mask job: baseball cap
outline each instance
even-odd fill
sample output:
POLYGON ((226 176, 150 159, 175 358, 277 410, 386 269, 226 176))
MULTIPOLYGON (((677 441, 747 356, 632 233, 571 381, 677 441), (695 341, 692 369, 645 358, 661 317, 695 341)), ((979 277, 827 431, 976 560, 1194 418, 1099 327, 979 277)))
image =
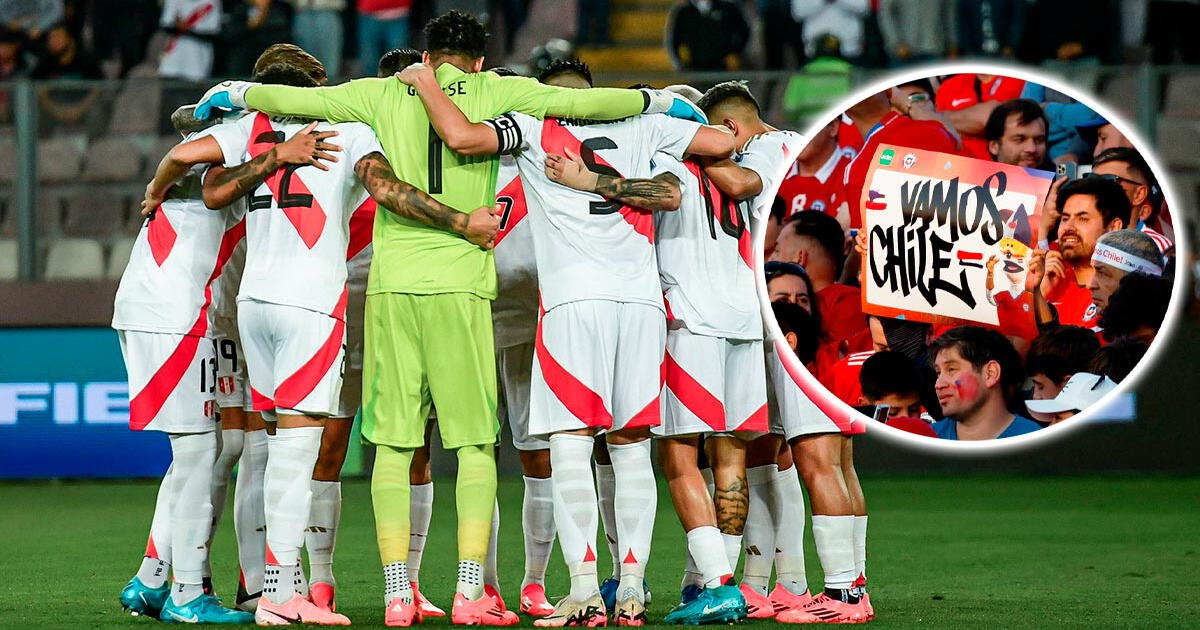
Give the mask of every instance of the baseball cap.
POLYGON ((1074 410, 1082 411, 1097 401, 1110 391, 1116 388, 1116 383, 1106 376, 1081 372, 1073 375, 1055 398, 1046 400, 1030 400, 1025 403, 1029 411, 1037 413, 1055 413, 1074 410))
POLYGON ((1103 126, 1109 124, 1109 121, 1100 116, 1096 116, 1076 126, 1075 128, 1080 138, 1094 147, 1098 140, 1098 129, 1103 126))

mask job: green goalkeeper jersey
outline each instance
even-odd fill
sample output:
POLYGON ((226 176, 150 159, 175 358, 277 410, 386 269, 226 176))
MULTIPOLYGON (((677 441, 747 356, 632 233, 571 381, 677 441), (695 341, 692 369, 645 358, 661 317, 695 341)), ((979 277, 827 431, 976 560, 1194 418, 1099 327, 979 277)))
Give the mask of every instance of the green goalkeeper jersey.
MULTIPOLYGON (((469 212, 494 202, 498 162, 497 156, 466 157, 446 148, 433 129, 417 92, 394 78, 364 78, 333 87, 305 88, 271 85, 255 86, 245 93, 248 107, 271 114, 294 115, 336 122, 361 121, 372 127, 398 177, 459 211, 469 212)), ((373 236, 374 251, 367 294, 388 293, 433 294, 467 292, 489 299, 496 298, 496 279, 493 255, 457 235, 384 211, 376 214, 373 236)), ((466 73, 446 62, 434 72, 446 95, 475 123, 513 110, 541 118, 546 116, 604 120, 624 118, 643 112, 646 97, 639 91, 601 88, 581 90, 549 86, 525 77, 501 77, 492 72, 466 73)))

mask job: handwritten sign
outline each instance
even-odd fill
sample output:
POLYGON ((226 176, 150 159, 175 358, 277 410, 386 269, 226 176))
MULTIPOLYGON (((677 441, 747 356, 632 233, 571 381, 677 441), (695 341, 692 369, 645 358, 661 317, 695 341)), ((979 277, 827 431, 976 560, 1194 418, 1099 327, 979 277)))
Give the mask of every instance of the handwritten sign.
POLYGON ((863 310, 876 315, 939 323, 969 322, 995 325, 999 323, 995 301, 988 295, 1020 281, 1012 271, 1012 262, 1024 267, 1019 244, 1030 247, 1037 245, 1037 218, 1054 175, 1050 172, 942 153, 881 144, 872 157, 861 209, 869 247, 864 265, 863 310), (987 262, 993 255, 1004 261, 996 267, 993 291, 986 289, 987 262))

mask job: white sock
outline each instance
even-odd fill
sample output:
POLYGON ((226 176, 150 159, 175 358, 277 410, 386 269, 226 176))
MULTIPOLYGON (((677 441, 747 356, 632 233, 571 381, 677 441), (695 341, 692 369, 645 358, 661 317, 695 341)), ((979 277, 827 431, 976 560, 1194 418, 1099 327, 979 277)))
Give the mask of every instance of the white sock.
POLYGON ((168 467, 157 492, 154 512, 143 559, 136 576, 146 587, 159 588, 164 584, 169 576, 171 557, 170 539, 171 491, 173 465, 168 467))
POLYGON ((808 591, 804 558, 805 505, 803 491, 799 481, 797 467, 793 466, 785 470, 778 470, 772 487, 773 511, 776 515, 775 529, 776 537, 776 555, 775 562, 778 582, 793 594, 802 594, 808 591))
POLYGON ((866 557, 867 525, 868 515, 854 516, 854 553, 857 577, 863 578, 864 582, 866 578, 865 571, 866 557))
POLYGON ((837 516, 813 515, 813 535, 817 552, 824 574, 825 587, 832 589, 849 589, 856 576, 853 545, 854 516, 837 516))
POLYGON ((407 568, 407 577, 410 581, 419 583, 419 574, 431 519, 434 493, 433 483, 411 485, 410 512, 410 537, 407 568))
POLYGON ((570 596, 577 601, 585 601, 598 591, 594 545, 597 527, 597 497, 590 464, 593 441, 591 437, 568 434, 553 434, 550 440, 553 492, 554 515, 560 546, 569 571, 571 582, 570 596))
POLYGON ((735 573, 737 568, 738 562, 741 556, 743 536, 727 534, 721 533, 726 560, 731 570, 731 573, 735 573))
POLYGON ((644 600, 644 584, 645 568, 649 560, 657 505, 657 490, 651 456, 651 439, 629 444, 609 444, 608 448, 616 479, 614 505, 615 509, 621 573, 617 601, 633 597, 640 601, 644 600))
POLYGON ((599 512, 605 538, 612 564, 611 578, 616 579, 620 578, 621 563, 618 554, 618 531, 616 520, 614 503, 615 489, 615 477, 613 464, 595 463, 595 469, 597 490, 599 503, 599 512))
MULTIPOLYGON (((207 542, 210 550, 226 505, 229 482, 234 466, 238 461, 243 450, 245 432, 241 429, 223 429, 215 435, 219 437, 218 451, 214 465, 211 494, 212 514, 212 524, 207 542)), ((204 566, 204 577, 212 577, 212 572, 207 554, 204 566)))
POLYGON ((778 469, 776 464, 747 468, 747 480, 749 488, 749 505, 743 539, 745 554, 742 583, 755 589, 765 595, 769 587, 775 555, 775 523, 772 513, 770 496, 778 469))
POLYGON ((500 527, 500 512, 498 498, 494 504, 491 534, 489 541, 488 551, 484 568, 484 583, 491 586, 499 593, 500 587, 498 573, 498 543, 500 527))
POLYGON ((311 506, 310 480, 319 453, 322 427, 278 427, 275 435, 268 437, 269 453, 265 475, 264 498, 267 532, 267 557, 263 592, 273 603, 284 604, 292 598, 295 591, 294 577, 300 562, 300 550, 304 542, 304 531, 307 525, 311 506))
POLYGON ((213 467, 216 456, 217 438, 214 431, 203 433, 169 435, 172 453, 171 489, 173 496, 170 524, 174 582, 185 587, 172 588, 172 596, 176 604, 185 604, 196 596, 196 587, 202 586, 204 561, 207 554, 207 541, 212 519, 211 490, 213 467))
POLYGON ((470 560, 460 560, 458 567, 458 576, 456 586, 456 593, 461 593, 468 600, 476 600, 484 595, 484 567, 480 563, 470 560))
POLYGON ((685 560, 685 569, 683 577, 681 581, 681 590, 689 585, 693 585, 703 587, 704 583, 704 578, 697 566, 690 550, 691 546, 689 541, 688 550, 685 560))
POLYGON ((312 495, 309 522, 305 535, 305 546, 307 550, 311 582, 321 582, 336 586, 332 568, 336 539, 336 533, 340 517, 342 502, 341 483, 337 481, 327 481, 311 480, 310 487, 312 495))
POLYGON ((689 556, 695 562, 705 588, 715 588, 721 585, 723 580, 732 574, 732 570, 729 565, 722 546, 722 535, 715 526, 701 526, 686 532, 687 548, 689 556))
POLYGON ((234 520, 243 587, 250 596, 260 595, 263 588, 263 573, 265 562, 266 529, 264 505, 264 478, 268 455, 268 441, 265 429, 246 432, 235 487, 234 520))
POLYGON ((551 479, 524 477, 524 495, 522 509, 522 520, 525 555, 525 575, 522 582, 522 588, 530 584, 544 584, 546 571, 553 546, 555 535, 553 492, 553 483, 551 479))
POLYGON ((405 603, 410 605, 413 601, 413 592, 406 564, 402 562, 396 562, 384 566, 385 582, 385 605, 390 603, 393 599, 398 597, 405 603))

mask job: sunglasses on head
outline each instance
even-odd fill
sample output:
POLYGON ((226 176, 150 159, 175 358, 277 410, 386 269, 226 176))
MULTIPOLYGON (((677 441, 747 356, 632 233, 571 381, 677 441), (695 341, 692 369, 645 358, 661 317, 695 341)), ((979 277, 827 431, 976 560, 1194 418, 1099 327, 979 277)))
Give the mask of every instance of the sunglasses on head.
POLYGON ((799 264, 788 262, 770 261, 764 264, 764 275, 768 281, 776 277, 789 274, 794 275, 807 275, 806 270, 799 264))
POLYGON ((1103 174, 1089 173, 1085 176, 1095 178, 1122 183, 1126 183, 1138 186, 1145 186, 1146 184, 1142 182, 1139 182, 1113 174, 1103 174))

